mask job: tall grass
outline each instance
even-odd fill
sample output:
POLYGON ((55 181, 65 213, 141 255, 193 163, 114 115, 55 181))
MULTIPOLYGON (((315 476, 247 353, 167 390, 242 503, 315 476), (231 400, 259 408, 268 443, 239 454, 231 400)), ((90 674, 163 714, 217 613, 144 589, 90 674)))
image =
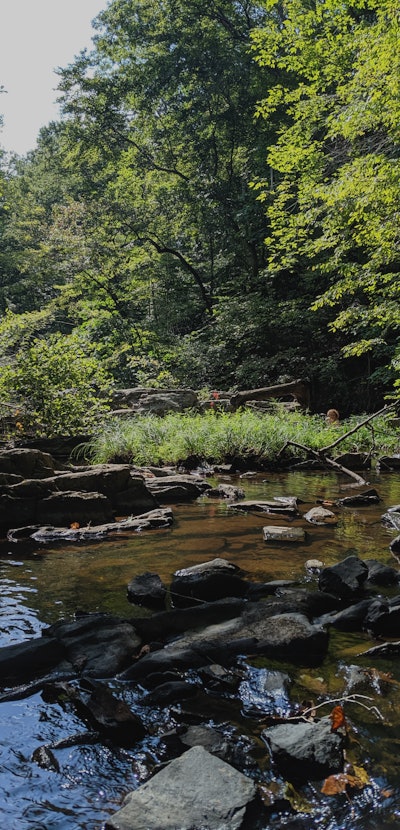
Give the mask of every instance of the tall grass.
MULTIPOLYGON (((289 412, 278 407, 275 412, 261 413, 250 410, 242 410, 235 413, 219 413, 212 411, 204 413, 172 413, 162 417, 151 415, 141 415, 126 419, 114 419, 109 421, 85 449, 86 456, 94 463, 104 463, 119 460, 142 466, 147 465, 176 464, 194 456, 210 463, 223 463, 234 456, 246 459, 254 456, 265 462, 275 460, 288 440, 318 450, 330 444, 362 420, 363 416, 353 417, 337 426, 327 426, 321 416, 305 414, 299 411, 289 412)), ((377 455, 400 452, 400 433, 387 417, 379 417, 343 441, 334 453, 375 451, 377 455)), ((301 458, 306 456, 300 448, 289 447, 286 454, 301 458)))

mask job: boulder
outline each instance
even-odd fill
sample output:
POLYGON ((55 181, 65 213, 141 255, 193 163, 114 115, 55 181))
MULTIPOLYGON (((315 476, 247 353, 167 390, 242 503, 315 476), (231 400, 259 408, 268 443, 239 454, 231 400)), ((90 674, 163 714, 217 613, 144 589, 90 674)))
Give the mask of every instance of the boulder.
POLYGON ((384 564, 376 560, 364 560, 368 568, 368 582, 374 585, 385 586, 398 585, 400 580, 400 574, 399 570, 390 566, 384 564))
POLYGON ((60 692, 62 697, 68 697, 78 715, 82 719, 103 736, 119 746, 126 747, 132 747, 145 736, 145 729, 139 717, 133 713, 127 704, 122 700, 115 697, 108 688, 102 683, 86 680, 82 690, 65 683, 60 684, 60 692))
POLYGON ((112 676, 131 663, 132 659, 140 649, 142 642, 132 625, 126 621, 114 616, 100 613, 96 613, 83 616, 72 622, 59 621, 45 630, 43 638, 46 643, 48 637, 51 642, 57 641, 60 650, 77 671, 84 671, 85 675, 92 677, 103 678, 112 676))
POLYGON ((228 665, 238 654, 257 654, 277 660, 283 660, 305 665, 318 665, 326 654, 328 642, 327 632, 320 625, 312 625, 304 615, 297 613, 283 613, 268 617, 262 603, 246 603, 240 618, 235 618, 195 631, 189 632, 162 648, 145 656, 121 675, 121 679, 140 681, 151 673, 179 669, 195 668, 216 662, 228 665))
POLYGON ((145 480, 147 487, 160 504, 182 502, 190 501, 196 499, 212 487, 206 481, 199 476, 189 475, 171 475, 160 477, 153 477, 145 480))
POLYGON ((339 499, 337 502, 338 505, 346 507, 349 506, 361 506, 379 503, 381 500, 378 493, 375 489, 372 488, 361 493, 339 499))
POLYGON ((319 579, 319 587, 321 591, 325 591, 344 599, 351 599, 359 594, 363 588, 364 584, 368 577, 368 566, 356 556, 350 556, 341 562, 330 567, 325 568, 320 572, 319 579))
POLYGON ((53 669, 67 657, 62 644, 49 634, 45 637, 33 638, 25 642, 4 647, 0 649, 0 674, 2 687, 14 685, 33 678, 39 677, 53 669))
POLYGON ((115 390, 112 397, 112 405, 115 410, 131 410, 131 415, 135 412, 143 414, 149 412, 159 415, 163 415, 169 411, 183 411, 190 408, 197 408, 199 402, 196 392, 190 389, 167 389, 139 387, 115 390))
POLYGON ((281 774, 289 780, 302 781, 309 779, 320 779, 343 770, 344 761, 343 750, 344 740, 342 735, 332 731, 330 717, 325 717, 319 721, 313 722, 287 723, 265 729, 262 733, 262 737, 269 746, 273 759, 281 774))
POLYGON ((200 746, 194 746, 178 758, 172 761, 151 779, 127 796, 121 809, 105 823, 106 830, 189 830, 240 830, 244 821, 247 806, 254 801, 256 794, 255 783, 222 760, 217 758, 200 746))
POLYGON ((111 503, 107 497, 100 493, 94 492, 86 492, 67 491, 54 493, 37 503, 35 521, 41 524, 51 523, 55 526, 68 526, 74 522, 80 525, 91 524, 95 525, 107 521, 111 521, 113 517, 113 509, 111 503))
POLYGON ((11 474, 20 476, 24 479, 40 478, 44 478, 55 475, 55 463, 52 456, 37 449, 19 448, 14 449, 0 450, 0 473, 11 474))
POLYGON ((45 482, 59 491, 84 491, 88 493, 100 493, 107 497, 119 515, 136 515, 157 507, 158 503, 153 495, 149 491, 141 475, 132 473, 132 468, 127 464, 100 464, 84 470, 64 473, 45 482))
POLYGON ((321 506, 317 506, 310 509, 303 517, 306 521, 312 524, 321 526, 337 524, 338 519, 335 514, 331 511, 321 506))
POLYGON ((224 559, 217 558, 211 561, 175 572, 170 588, 171 599, 174 605, 184 607, 202 601, 210 602, 227 597, 244 597, 247 590, 247 582, 238 575, 238 568, 224 559))
POLYGON ((158 574, 147 572, 133 578, 128 585, 127 589, 128 601, 151 608, 162 608, 165 604, 167 590, 158 574))
POLYGON ((364 622, 365 629, 371 632, 376 636, 380 636, 395 637, 400 635, 400 610, 399 597, 392 600, 377 600, 372 602, 369 609, 364 622))

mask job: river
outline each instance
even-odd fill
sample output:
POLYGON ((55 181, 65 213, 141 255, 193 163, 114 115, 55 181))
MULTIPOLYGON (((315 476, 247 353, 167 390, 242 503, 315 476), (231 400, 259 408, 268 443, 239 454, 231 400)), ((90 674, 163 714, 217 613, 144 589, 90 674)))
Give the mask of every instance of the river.
MULTIPOLYGON (((107 542, 35 549, 0 541, 1 609, 0 646, 9 645, 39 635, 43 628, 61 618, 72 619, 76 611, 104 611, 131 618, 139 612, 128 602, 126 588, 132 577, 146 571, 155 571, 168 583, 175 570, 220 556, 241 567, 251 580, 294 579, 313 587, 315 583, 305 569, 305 560, 317 558, 329 566, 352 554, 400 567, 388 548, 396 532, 384 528, 380 518, 389 506, 400 503, 400 475, 396 473, 369 474, 369 481, 382 498, 379 505, 341 509, 337 526, 322 527, 308 526, 305 545, 277 546, 263 541, 262 527, 269 522, 261 514, 232 511, 226 503, 202 497, 196 503, 173 505, 174 523, 170 529, 146 532, 107 542)), ((6 830, 100 830, 107 818, 118 809, 126 792, 137 787, 144 776, 150 759, 159 760, 156 730, 136 751, 119 750, 103 744, 89 744, 57 751, 58 771, 42 769, 31 758, 36 748, 85 729, 76 716, 56 705, 44 702, 40 693, 19 701, 0 703, 0 817, 6 830)), ((398 660, 378 662, 367 692, 380 715, 356 705, 351 708, 352 740, 359 743, 359 762, 367 771, 371 783, 350 802, 345 798, 334 806, 336 799, 312 800, 311 812, 297 817, 298 824, 287 822, 289 827, 369 830, 400 827, 400 667, 398 660)), ((371 667, 359 654, 376 643, 363 634, 345 634, 332 631, 328 656, 317 670, 298 671, 293 695, 313 695, 313 701, 343 695, 350 666, 371 667)), ((303 500, 303 513, 321 499, 336 499, 350 494, 349 480, 327 473, 301 471, 284 474, 258 474, 252 477, 217 479, 241 486, 247 499, 291 495, 303 500)), ((135 692, 115 689, 135 708, 135 692)), ((242 730, 251 733, 251 725, 241 713, 242 730)))

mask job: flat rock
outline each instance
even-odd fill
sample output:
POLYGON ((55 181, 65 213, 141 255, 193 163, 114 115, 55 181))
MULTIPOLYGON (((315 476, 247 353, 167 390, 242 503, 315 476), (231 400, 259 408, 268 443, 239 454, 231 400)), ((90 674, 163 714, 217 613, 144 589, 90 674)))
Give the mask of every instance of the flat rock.
POLYGON ((304 543, 306 538, 306 533, 304 529, 297 527, 289 528, 291 527, 275 526, 263 526, 263 537, 266 542, 291 543, 304 543))
POLYGON ((200 746, 195 746, 173 761, 137 790, 129 794, 125 800, 122 808, 105 823, 107 830, 169 830, 230 830, 238 830, 242 827, 247 806, 255 799, 256 789, 254 782, 223 761, 217 758, 200 746))
POLYGON ((278 516, 290 518, 295 518, 299 516, 299 513, 296 506, 291 503, 273 500, 241 500, 231 505, 231 508, 236 510, 261 512, 271 516, 278 516))

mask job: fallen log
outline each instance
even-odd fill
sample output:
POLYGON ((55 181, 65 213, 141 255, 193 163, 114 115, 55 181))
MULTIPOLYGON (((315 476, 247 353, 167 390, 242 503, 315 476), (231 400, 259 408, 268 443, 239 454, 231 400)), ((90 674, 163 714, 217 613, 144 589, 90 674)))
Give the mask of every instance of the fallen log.
POLYGON ((308 382, 301 379, 283 384, 279 384, 267 387, 241 391, 234 394, 230 400, 230 405, 234 411, 247 401, 259 400, 265 400, 269 398, 277 398, 288 395, 292 395, 302 409, 307 410, 310 406, 310 388, 308 382))

